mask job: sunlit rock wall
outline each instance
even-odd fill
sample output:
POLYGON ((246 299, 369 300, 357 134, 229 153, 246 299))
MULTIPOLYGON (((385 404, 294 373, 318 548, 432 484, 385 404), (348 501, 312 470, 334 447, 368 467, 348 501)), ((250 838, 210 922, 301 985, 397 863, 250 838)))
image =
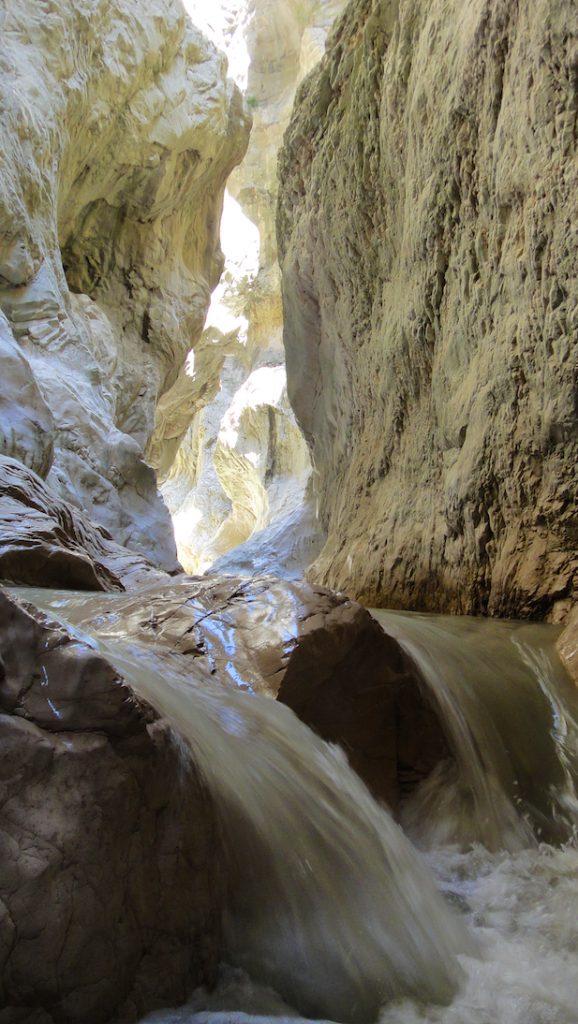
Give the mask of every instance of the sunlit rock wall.
MULTIPOLYGON (((219 43, 231 56, 231 67, 245 91, 254 121, 247 156, 229 179, 228 188, 240 205, 230 200, 225 209, 223 249, 230 254, 219 304, 213 303, 214 322, 205 337, 214 352, 215 328, 229 348, 217 395, 214 383, 205 391, 206 409, 198 412, 181 445, 174 463, 161 469, 163 495, 172 512, 180 559, 190 572, 201 571, 220 556, 253 537, 256 545, 226 562, 227 569, 245 571, 256 553, 264 570, 269 564, 282 572, 284 559, 306 558, 298 565, 300 574, 308 563, 319 533, 313 508, 305 493, 310 467, 306 448, 294 418, 284 387, 284 365, 282 309, 275 231, 278 150, 289 119, 297 84, 322 55, 328 29, 343 4, 340 0, 299 3, 282 0, 254 0, 246 5, 232 0, 219 10, 210 12, 219 43), (296 531, 307 534, 307 543, 295 546, 290 536, 296 531), (272 525, 274 534, 255 535, 272 525)), ((165 433, 173 433, 178 413, 169 413, 165 433)), ((197 381, 205 379, 196 362, 194 374, 197 381)), ((187 386, 190 391, 196 386, 190 375, 187 386)))
POLYGON ((21 460, 45 478, 52 491, 107 528, 117 541, 143 552, 166 569, 177 566, 170 517, 158 494, 155 475, 142 454, 151 437, 156 403, 174 383, 187 354, 200 337, 210 297, 222 269, 219 227, 224 181, 246 146, 248 125, 239 92, 226 77, 226 58, 187 20, 179 0, 158 0, 136 5, 125 0, 54 0, 36 5, 6 0, 0 12, 0 104, 2 123, 0 194, 0 347, 2 366, 0 409, 0 452, 21 460))
POLYGON ((357 1, 349 5, 333 33, 326 57, 301 88, 280 163, 281 194, 278 221, 284 283, 285 333, 290 399, 312 448, 328 540, 311 577, 378 604, 479 613, 560 617, 576 590, 578 423, 577 418, 578 242, 578 9, 572 0, 538 0, 529 6, 505 0, 357 1))

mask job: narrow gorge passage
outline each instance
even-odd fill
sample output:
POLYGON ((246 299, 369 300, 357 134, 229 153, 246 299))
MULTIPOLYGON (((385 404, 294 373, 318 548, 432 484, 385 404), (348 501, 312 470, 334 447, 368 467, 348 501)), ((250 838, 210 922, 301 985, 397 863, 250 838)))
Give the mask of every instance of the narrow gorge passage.
POLYGON ((573 0, 29 0, 0 2, 0 1024, 578 1024, 578 4, 573 0))

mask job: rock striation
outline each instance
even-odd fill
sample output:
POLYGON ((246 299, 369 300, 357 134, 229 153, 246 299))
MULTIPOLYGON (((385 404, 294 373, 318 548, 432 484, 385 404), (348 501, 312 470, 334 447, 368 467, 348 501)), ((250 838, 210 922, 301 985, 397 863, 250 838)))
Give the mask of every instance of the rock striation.
POLYGON ((331 35, 326 56, 301 87, 281 156, 278 231, 282 265, 289 396, 312 452, 327 542, 310 577, 379 605, 504 616, 559 617, 576 594, 578 423, 576 408, 578 302, 577 9, 572 0, 538 0, 531 8, 504 0, 495 2, 358 0, 351 2, 331 35))
POLYGON ((42 614, 0 592, 0 842, 3 854, 0 887, 0 1019, 7 1024, 32 1020, 41 1024, 97 1024, 111 1020, 133 1020, 152 1008, 184 1001, 194 986, 212 981, 220 952, 220 920, 224 891, 224 863, 221 838, 211 798, 193 765, 185 769, 182 753, 154 711, 138 700, 107 661, 42 614))
POLYGON ((159 497, 154 473, 143 457, 153 431, 156 404, 174 383, 189 351, 200 338, 210 297, 222 271, 219 225, 225 179, 246 148, 249 122, 239 91, 226 77, 226 58, 188 21, 178 0, 158 0, 137 7, 126 0, 62 0, 31 6, 8 0, 1 10, 0 108, 4 130, 0 190, 0 351, 4 365, 0 409, 0 452, 20 459, 45 478, 51 490, 110 531, 116 541, 140 551, 163 568, 173 570, 177 565, 168 512, 159 497))

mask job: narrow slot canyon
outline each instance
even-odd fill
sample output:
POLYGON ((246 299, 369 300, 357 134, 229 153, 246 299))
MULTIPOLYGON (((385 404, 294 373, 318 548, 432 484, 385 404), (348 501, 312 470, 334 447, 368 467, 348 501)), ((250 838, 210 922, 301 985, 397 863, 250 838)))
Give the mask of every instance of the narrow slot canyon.
POLYGON ((0 1024, 578 1024, 578 7, 564 0, 218 0, 3 0, 0 20, 0 1024))

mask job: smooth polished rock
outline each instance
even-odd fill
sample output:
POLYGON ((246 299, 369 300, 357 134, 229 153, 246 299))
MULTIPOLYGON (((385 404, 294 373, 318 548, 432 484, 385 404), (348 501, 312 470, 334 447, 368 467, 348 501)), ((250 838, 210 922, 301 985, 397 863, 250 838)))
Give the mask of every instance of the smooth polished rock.
POLYGON ((58 499, 35 473, 16 460, 0 455, 0 579, 15 584, 88 590, 123 590, 144 582, 169 578, 140 555, 115 543, 105 529, 95 524, 72 506, 58 499))
POLYGON ((418 667, 364 608, 342 595, 305 584, 265 576, 249 579, 238 577, 181 578, 124 595, 75 599, 73 620, 82 626, 98 619, 99 636, 117 636, 120 620, 125 637, 161 650, 207 682, 281 700, 324 739, 342 745, 352 765, 374 794, 396 810, 401 799, 439 763, 452 755, 418 667))
MULTIPOLYGON (((164 444, 148 452, 159 474, 162 493, 172 513, 179 559, 187 572, 239 572, 256 555, 255 571, 297 578, 318 553, 315 503, 308 500, 307 484, 311 477, 311 461, 287 397, 282 339, 283 315, 275 230, 275 210, 277 191, 277 156, 290 116, 297 85, 321 57, 330 27, 345 0, 242 0, 228 9, 217 43, 231 55, 232 74, 238 68, 246 77, 246 97, 254 119, 247 154, 228 180, 223 223, 228 255, 222 282, 214 295, 210 316, 218 330, 209 325, 195 351, 195 376, 186 377, 160 401, 155 439, 164 435, 164 444), (186 433, 178 428, 180 419, 188 426, 187 412, 192 398, 203 387, 207 403, 186 433), (227 353, 219 381, 204 370, 210 353, 227 353), (247 65, 239 60, 239 37, 247 65), (300 546, 297 536, 304 526, 306 537, 300 546)), ((212 11, 212 25, 218 25, 219 11, 212 11)))
POLYGON ((224 882, 221 838, 210 797, 193 764, 183 771, 182 753, 153 709, 139 701, 108 662, 47 617, 0 592, 0 842, 2 850, 0 940, 0 1018, 4 1024, 42 1020, 42 1024, 106 1024, 111 1020, 132 1020, 159 1006, 183 1002, 194 986, 212 981, 220 951, 220 918, 224 882))

